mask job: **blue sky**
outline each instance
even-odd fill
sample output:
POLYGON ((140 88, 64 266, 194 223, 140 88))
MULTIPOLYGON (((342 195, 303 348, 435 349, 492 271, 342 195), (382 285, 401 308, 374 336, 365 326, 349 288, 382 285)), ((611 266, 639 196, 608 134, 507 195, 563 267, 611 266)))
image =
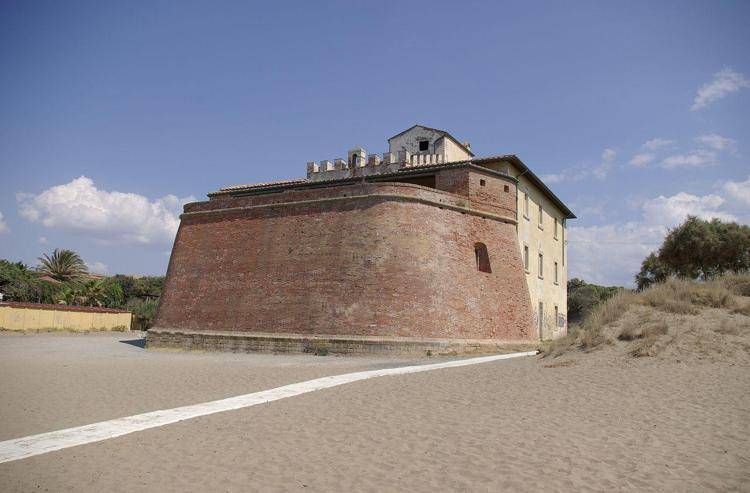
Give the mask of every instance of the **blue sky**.
POLYGON ((56 247, 75 248, 94 269, 109 273, 164 274, 181 204, 222 186, 303 176, 306 161, 340 157, 355 143, 373 152, 385 152, 388 137, 416 123, 442 128, 471 143, 477 156, 516 152, 580 217, 569 224, 570 274, 601 283, 630 284, 641 259, 660 242, 667 227, 677 224, 687 213, 750 222, 750 33, 750 2, 264 2, 2 2, 0 8, 0 257, 36 264, 39 255, 56 247))

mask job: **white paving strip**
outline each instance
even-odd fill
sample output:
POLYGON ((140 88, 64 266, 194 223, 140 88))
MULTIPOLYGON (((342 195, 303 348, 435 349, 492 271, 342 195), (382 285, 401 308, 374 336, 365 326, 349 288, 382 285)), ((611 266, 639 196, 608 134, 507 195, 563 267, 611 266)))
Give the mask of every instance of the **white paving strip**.
POLYGON ((366 371, 324 377, 239 396, 204 403, 157 411, 121 418, 0 442, 0 463, 9 462, 76 446, 105 440, 202 416, 249 407, 315 391, 367 379, 385 376, 399 375, 472 365, 506 359, 534 355, 537 351, 531 351, 465 359, 425 365, 421 365, 366 371))

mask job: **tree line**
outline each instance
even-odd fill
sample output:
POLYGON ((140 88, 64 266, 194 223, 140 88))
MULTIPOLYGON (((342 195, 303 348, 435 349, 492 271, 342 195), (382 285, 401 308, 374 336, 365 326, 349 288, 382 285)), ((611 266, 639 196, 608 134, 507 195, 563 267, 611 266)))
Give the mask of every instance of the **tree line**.
POLYGON ((80 256, 74 250, 56 249, 50 254, 43 254, 39 259, 39 264, 35 267, 31 267, 21 262, 16 262, 0 259, 0 292, 4 301, 62 304, 81 306, 90 306, 123 309, 133 312, 134 317, 134 328, 149 329, 155 316, 164 281, 164 276, 148 276, 140 277, 123 275, 99 276, 91 274, 80 256))
MULTIPOLYGON (((742 273, 750 270, 750 226, 715 219, 705 220, 690 215, 681 225, 669 230, 661 246, 643 260, 640 270, 635 276, 636 291, 641 291, 671 278, 678 278, 707 281, 727 273, 742 273)), ((624 288, 616 286, 601 286, 587 283, 579 279, 571 279, 568 283, 568 320, 574 323, 584 317, 596 306, 624 288)))
POLYGON ((646 257, 642 263, 641 268, 635 278, 637 289, 642 290, 656 283, 663 282, 671 277, 704 280, 708 280, 729 272, 738 273, 750 270, 750 226, 714 219, 707 221, 690 215, 683 224, 669 231, 660 248, 646 257))

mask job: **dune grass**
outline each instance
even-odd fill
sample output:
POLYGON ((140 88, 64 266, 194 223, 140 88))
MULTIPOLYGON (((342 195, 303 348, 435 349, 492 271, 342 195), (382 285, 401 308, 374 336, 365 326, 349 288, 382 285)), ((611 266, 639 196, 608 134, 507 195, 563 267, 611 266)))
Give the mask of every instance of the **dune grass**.
POLYGON ((722 279, 705 282, 698 282, 681 279, 671 279, 643 291, 636 296, 639 303, 670 313, 697 315, 703 307, 722 308, 732 308, 734 304, 733 294, 726 286, 722 279))
POLYGON ((745 297, 750 297, 750 273, 739 273, 737 274, 730 274, 723 276, 718 280, 735 295, 745 297))
POLYGON ((634 357, 651 356, 654 354, 654 347, 661 336, 666 335, 669 329, 669 325, 665 320, 653 317, 653 314, 648 312, 641 312, 635 317, 630 318, 621 326, 617 339, 621 341, 636 342, 630 349, 629 354, 634 357))
POLYGON ((589 351, 607 342, 607 338, 602 331, 604 327, 618 320, 634 302, 635 295, 632 291, 622 290, 590 312, 578 329, 561 338, 550 341, 541 347, 541 351, 544 355, 557 356, 575 348, 589 351))
POLYGON ((558 356, 573 350, 590 351, 617 340, 634 344, 628 353, 635 357, 654 355, 654 346, 660 338, 669 332, 668 316, 659 313, 691 317, 700 314, 705 308, 726 309, 728 313, 750 316, 750 303, 737 302, 737 297, 750 297, 750 273, 725 275, 709 281, 694 281, 682 279, 671 279, 640 292, 623 290, 594 309, 576 330, 563 337, 543 344, 539 351, 545 356, 558 356), (653 309, 627 318, 620 327, 613 327, 634 305, 653 309))

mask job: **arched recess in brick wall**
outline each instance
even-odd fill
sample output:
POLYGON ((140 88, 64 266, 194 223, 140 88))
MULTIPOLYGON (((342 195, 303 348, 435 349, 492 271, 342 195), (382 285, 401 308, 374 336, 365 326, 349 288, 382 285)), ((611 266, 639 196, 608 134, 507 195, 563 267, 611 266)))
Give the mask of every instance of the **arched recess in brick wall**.
POLYGON ((483 243, 479 242, 474 245, 475 251, 475 256, 477 268, 480 272, 490 273, 492 272, 490 262, 488 251, 486 245, 483 243))

